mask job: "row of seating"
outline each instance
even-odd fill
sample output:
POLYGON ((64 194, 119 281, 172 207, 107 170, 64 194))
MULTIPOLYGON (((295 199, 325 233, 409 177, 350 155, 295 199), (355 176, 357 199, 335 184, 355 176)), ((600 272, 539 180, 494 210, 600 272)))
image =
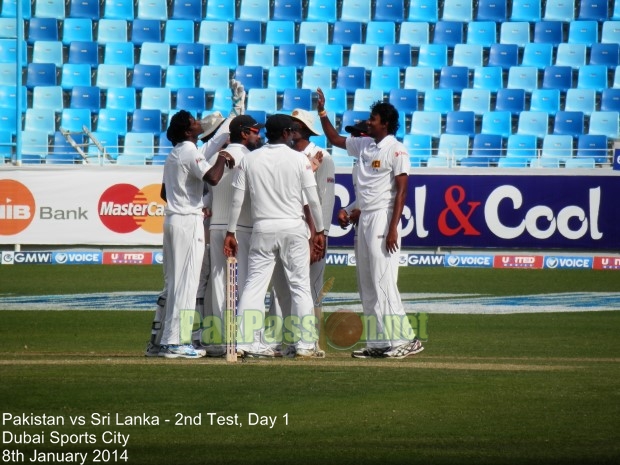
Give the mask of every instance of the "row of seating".
MULTIPOLYGON (((204 7, 202 0, 92 0, 34 0, 21 2, 24 17, 38 16, 61 19, 71 17, 96 19, 100 17, 114 19, 189 19, 195 21, 210 19, 233 21, 237 19, 283 19, 301 22, 305 20, 334 22, 339 19, 367 22, 373 19, 400 22, 407 20, 435 22, 439 20, 470 21, 476 19, 499 21, 539 21, 543 19, 564 21, 568 22, 577 19, 591 19, 602 21, 611 18, 620 18, 620 7, 615 0, 514 0, 510 2, 506 0, 426 0, 344 0, 340 2, 329 0, 241 0, 209 0, 204 7)), ((15 17, 17 12, 17 0, 3 0, 0 16, 15 17)))

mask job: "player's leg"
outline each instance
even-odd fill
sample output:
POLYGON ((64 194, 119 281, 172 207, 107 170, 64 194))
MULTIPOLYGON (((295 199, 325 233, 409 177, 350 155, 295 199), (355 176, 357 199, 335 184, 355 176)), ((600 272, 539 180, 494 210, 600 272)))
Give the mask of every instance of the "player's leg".
POLYGON ((223 252, 223 246, 225 234, 225 230, 211 230, 211 280, 211 305, 207 313, 210 320, 207 324, 209 326, 203 334, 202 342, 207 345, 214 344, 222 345, 223 325, 223 319, 226 306, 226 257, 223 252))
POLYGON ((270 303, 265 335, 266 341, 277 351, 282 351, 282 334, 283 322, 285 318, 291 315, 291 295, 281 260, 278 255, 276 262, 271 282, 270 291, 270 303))

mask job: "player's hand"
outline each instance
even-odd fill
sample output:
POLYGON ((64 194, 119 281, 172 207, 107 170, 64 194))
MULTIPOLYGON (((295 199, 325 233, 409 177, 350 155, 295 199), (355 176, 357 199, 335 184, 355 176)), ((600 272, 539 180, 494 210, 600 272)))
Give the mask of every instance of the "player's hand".
POLYGON ((202 209, 204 217, 206 218, 210 218, 212 216, 212 212, 211 208, 206 207, 202 209))
POLYGON ((338 215, 338 222, 342 229, 346 229, 347 225, 348 227, 350 223, 350 217, 346 210, 344 208, 339 210, 338 215))
POLYGON ((322 162, 323 158, 323 153, 324 152, 321 151, 317 152, 317 154, 312 157, 309 158, 312 167, 312 171, 315 172, 318 170, 322 162))
POLYGON ((317 91, 318 96, 317 97, 317 111, 320 112, 324 110, 325 102, 325 97, 321 88, 317 88, 316 93, 317 91))
POLYGON ((218 155, 224 158, 225 160, 226 167, 230 168, 231 170, 235 165, 235 161, 233 157, 228 152, 224 151, 220 151, 218 155))
POLYGON ((396 252, 399 250, 398 241, 398 234, 396 230, 390 229, 386 237, 386 247, 387 251, 391 254, 396 252))
POLYGON ((238 249, 238 244, 233 233, 227 232, 224 242, 224 253, 226 257, 235 257, 237 253, 238 249))
POLYGON ((359 209, 353 209, 350 214, 349 217, 349 221, 355 226, 357 226, 359 221, 360 213, 361 215, 361 210, 359 209))
POLYGON ((319 260, 323 258, 325 255, 325 236, 323 232, 322 231, 314 235, 313 242, 313 248, 316 254, 320 257, 319 260))

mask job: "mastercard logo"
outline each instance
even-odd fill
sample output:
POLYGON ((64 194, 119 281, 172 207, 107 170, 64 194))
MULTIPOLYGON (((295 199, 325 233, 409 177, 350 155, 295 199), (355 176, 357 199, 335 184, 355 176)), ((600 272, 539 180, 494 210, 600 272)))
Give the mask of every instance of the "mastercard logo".
POLYGON ((33 195, 27 187, 17 180, 0 180, 0 235, 6 236, 18 234, 29 226, 34 218, 34 214, 36 210, 35 200, 33 195))
POLYGON ((140 228, 149 233, 159 234, 163 232, 164 212, 165 204, 160 196, 161 184, 152 184, 141 188, 128 184, 116 184, 104 191, 98 202, 98 212, 100 220, 109 229, 117 233, 130 233, 140 228))

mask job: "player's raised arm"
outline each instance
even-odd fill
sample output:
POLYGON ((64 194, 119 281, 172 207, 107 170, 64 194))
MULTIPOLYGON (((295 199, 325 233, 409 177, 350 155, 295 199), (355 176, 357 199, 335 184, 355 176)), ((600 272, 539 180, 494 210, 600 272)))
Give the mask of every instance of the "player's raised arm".
POLYGON ((317 109, 320 119, 323 130, 327 138, 331 144, 340 148, 346 148, 346 137, 341 136, 335 128, 327 116, 327 112, 325 109, 325 97, 321 89, 317 88, 318 99, 317 102, 317 109))

